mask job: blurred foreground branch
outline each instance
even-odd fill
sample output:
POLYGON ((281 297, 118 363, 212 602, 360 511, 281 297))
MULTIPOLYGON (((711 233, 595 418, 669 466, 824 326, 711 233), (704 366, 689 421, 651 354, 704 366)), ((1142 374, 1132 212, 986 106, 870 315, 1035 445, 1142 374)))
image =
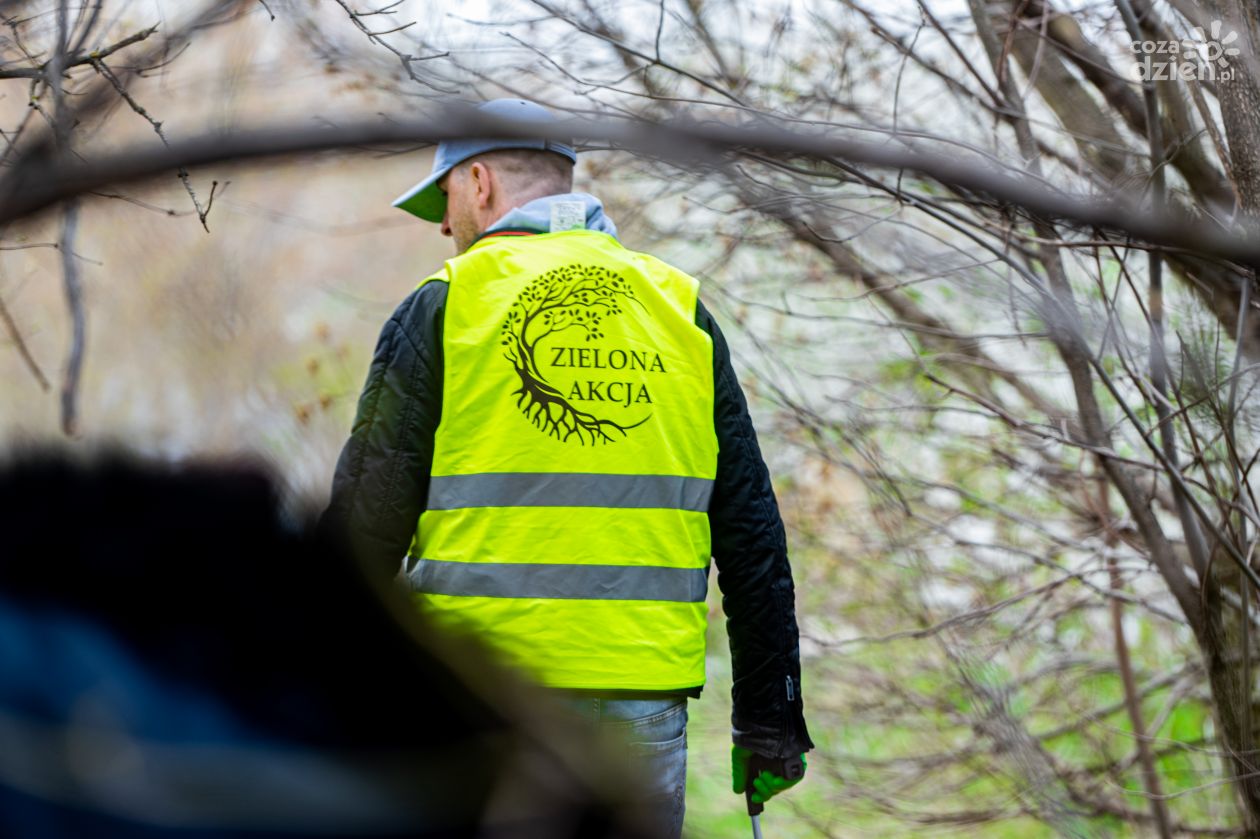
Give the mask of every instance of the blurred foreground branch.
POLYGON ((167 145, 139 144, 127 150, 95 156, 85 162, 53 154, 48 144, 35 145, 0 183, 0 225, 36 213, 60 201, 113 184, 138 181, 184 167, 318 152, 334 149, 414 142, 432 143, 463 136, 490 135, 599 141, 699 169, 719 167, 727 153, 756 149, 768 154, 821 159, 838 158, 851 163, 916 172, 953 188, 984 195, 1039 217, 1065 220, 1087 227, 1113 230, 1150 243, 1260 267, 1260 237, 1246 231, 1232 231, 1203 222, 1174 208, 1143 205, 1119 193, 1100 198, 1061 192, 1032 177, 995 172, 991 160, 968 160, 923 148, 924 143, 890 135, 897 143, 876 143, 831 135, 787 130, 756 120, 739 126, 696 122, 684 117, 666 122, 577 118, 547 127, 488 117, 472 109, 451 106, 428 118, 389 122, 365 119, 319 128, 291 125, 209 132, 167 145))

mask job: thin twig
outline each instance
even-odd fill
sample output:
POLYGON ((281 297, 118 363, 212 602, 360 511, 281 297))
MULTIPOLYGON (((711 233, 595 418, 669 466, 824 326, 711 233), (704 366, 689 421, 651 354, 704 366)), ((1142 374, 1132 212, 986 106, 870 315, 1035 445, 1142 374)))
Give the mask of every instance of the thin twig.
POLYGON ((27 367, 35 378, 42 390, 47 393, 50 389, 50 383, 31 353, 16 323, 2 298, 0 298, 0 320, 3 320, 10 337, 27 367))
MULTIPOLYGON (((61 417, 63 433, 72 437, 77 431, 77 396, 83 361, 86 319, 83 306, 81 285, 74 249, 78 225, 79 201, 77 197, 66 203, 59 246, 61 256, 64 288, 72 323, 71 345, 61 395, 61 417)), ((55 147, 63 155, 68 155, 70 143, 69 132, 73 115, 65 102, 62 74, 68 40, 67 15, 68 0, 60 0, 57 13, 57 41, 55 54, 51 62, 50 84, 54 100, 54 116, 53 123, 55 147)))
POLYGON ((159 26, 155 25, 125 38, 107 47, 66 58, 54 65, 53 61, 38 66, 6 69, 0 67, 0 79, 27 78, 41 80, 45 80, 51 75, 58 75, 73 67, 85 65, 107 57, 127 47, 145 40, 157 31, 159 26))
MULTIPOLYGON (((1111 598, 1110 605, 1114 646, 1124 692, 1125 706, 1133 731, 1136 752, 1141 771, 1143 787, 1149 798, 1151 813, 1162 839, 1171 839, 1170 819, 1167 807, 1162 798, 1163 793, 1158 772, 1148 740, 1128 645, 1124 632, 1124 605, 1118 598, 1111 598)), ((1105 526, 1105 539, 1111 548, 1119 539, 1112 524, 1108 482, 1104 472, 1100 470, 1098 483, 1099 493, 1099 515, 1105 526)), ((1112 591, 1123 591, 1123 581, 1114 556, 1107 558, 1112 591)))
MULTIPOLYGON (((97 58, 91 58, 91 66, 113 86, 120 96, 135 112, 149 123, 164 145, 169 148, 169 143, 163 131, 161 122, 153 118, 130 94, 122 83, 103 61, 97 58)), ((177 168, 177 174, 190 198, 201 223, 206 232, 209 232, 207 219, 210 209, 210 202, 203 208, 198 199, 191 182, 190 176, 186 168, 181 166, 177 168)), ((210 201, 213 202, 213 187, 210 201)))

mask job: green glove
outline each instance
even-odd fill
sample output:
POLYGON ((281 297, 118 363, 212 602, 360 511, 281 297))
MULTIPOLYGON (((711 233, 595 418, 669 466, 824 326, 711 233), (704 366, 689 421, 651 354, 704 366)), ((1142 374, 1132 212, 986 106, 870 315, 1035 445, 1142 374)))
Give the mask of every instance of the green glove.
POLYGON ((732 749, 732 768, 733 790, 736 794, 744 793, 748 786, 750 763, 756 767, 757 773, 752 782, 754 791, 750 800, 756 804, 763 804, 775 795, 784 791, 799 783, 803 779, 806 767, 805 754, 800 755, 799 766, 796 761, 768 758, 736 745, 732 749))

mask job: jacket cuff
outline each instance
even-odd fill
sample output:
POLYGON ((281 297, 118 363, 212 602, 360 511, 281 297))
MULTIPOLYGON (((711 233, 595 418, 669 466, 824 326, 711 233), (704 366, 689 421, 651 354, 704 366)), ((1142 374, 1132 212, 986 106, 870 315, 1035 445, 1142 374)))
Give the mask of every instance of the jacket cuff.
POLYGON ((814 748, 814 744, 808 732, 803 713, 803 702, 799 692, 800 684, 798 678, 794 682, 795 697, 787 703, 785 718, 777 725, 766 725, 741 719, 737 711, 732 713, 732 740, 736 745, 770 758, 789 758, 798 756, 814 748))
POLYGON ((799 719, 800 728, 785 736, 782 732, 758 726, 745 730, 732 728, 732 742, 736 745, 769 758, 784 759, 796 757, 813 749, 814 745, 805 728, 804 721, 799 719))

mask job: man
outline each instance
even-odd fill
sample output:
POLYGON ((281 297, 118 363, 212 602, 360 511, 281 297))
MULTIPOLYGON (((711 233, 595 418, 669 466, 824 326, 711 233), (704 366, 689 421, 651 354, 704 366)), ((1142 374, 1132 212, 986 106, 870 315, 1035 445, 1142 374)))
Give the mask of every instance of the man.
MULTIPOLYGON (((699 695, 704 681, 705 592, 710 555, 718 566, 733 661, 733 787, 760 802, 798 781, 810 740, 803 718, 793 588, 781 518, 722 332, 697 297, 697 281, 649 255, 626 250, 596 197, 571 191, 575 150, 555 141, 476 138, 441 143, 430 176, 394 203, 454 237, 457 254, 404 301, 382 331, 349 440, 337 465, 329 516, 345 525, 360 553, 394 571, 404 556, 417 603, 437 621, 479 632, 503 657, 558 693, 574 712, 628 737, 651 775, 661 836, 679 836, 684 808, 686 700, 699 695)), ((480 106, 488 115, 523 121, 550 121, 548 110, 524 100, 499 99, 480 106)))

